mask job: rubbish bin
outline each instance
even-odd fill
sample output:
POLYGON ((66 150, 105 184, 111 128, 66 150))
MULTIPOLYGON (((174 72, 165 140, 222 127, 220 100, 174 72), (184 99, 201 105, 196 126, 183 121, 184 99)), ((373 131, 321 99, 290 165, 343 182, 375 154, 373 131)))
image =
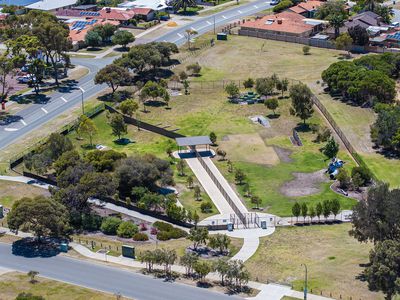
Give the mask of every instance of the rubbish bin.
POLYGON ((66 243, 61 243, 60 246, 60 251, 66 253, 68 252, 68 244, 66 243))
POLYGON ((3 207, 4 206, 0 205, 0 218, 1 220, 4 216, 3 207))
POLYGON ((263 229, 267 229, 267 225, 266 221, 261 221, 261 228, 263 229))
POLYGON ((228 231, 231 231, 229 232, 233 231, 234 228, 232 223, 228 223, 227 226, 228 231))
POLYGON ((218 33, 217 36, 217 40, 222 41, 220 40, 225 40, 225 42, 228 38, 226 37, 229 36, 225 33, 218 33))

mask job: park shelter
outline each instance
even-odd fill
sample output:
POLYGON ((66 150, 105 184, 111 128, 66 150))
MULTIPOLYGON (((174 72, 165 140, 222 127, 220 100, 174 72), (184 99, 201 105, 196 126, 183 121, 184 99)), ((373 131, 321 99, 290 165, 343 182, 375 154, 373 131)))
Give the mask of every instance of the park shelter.
POLYGON ((183 148, 188 147, 193 150, 196 150, 196 146, 206 146, 206 150, 209 150, 209 145, 213 144, 208 136, 194 136, 192 137, 182 137, 176 138, 176 141, 180 152, 183 146, 183 148))

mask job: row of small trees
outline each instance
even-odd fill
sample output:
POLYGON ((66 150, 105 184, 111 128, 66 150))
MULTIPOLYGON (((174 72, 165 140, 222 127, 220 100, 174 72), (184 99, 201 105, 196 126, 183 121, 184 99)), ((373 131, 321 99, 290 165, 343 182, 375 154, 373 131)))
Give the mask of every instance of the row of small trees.
POLYGON ((296 222, 301 215, 305 222, 307 215, 310 219, 311 223, 316 216, 319 222, 322 215, 326 220, 332 213, 335 218, 339 214, 341 206, 339 199, 334 199, 330 200, 325 200, 321 203, 322 202, 318 202, 315 206, 309 206, 304 201, 302 204, 295 202, 292 207, 292 213, 296 218, 296 222))

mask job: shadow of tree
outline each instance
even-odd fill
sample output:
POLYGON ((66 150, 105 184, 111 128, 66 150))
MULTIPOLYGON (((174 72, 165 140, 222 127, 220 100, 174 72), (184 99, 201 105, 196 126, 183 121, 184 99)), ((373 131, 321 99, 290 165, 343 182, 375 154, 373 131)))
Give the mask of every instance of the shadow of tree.
POLYGON ((60 240, 54 239, 44 239, 39 241, 35 238, 26 238, 16 241, 12 245, 12 252, 14 255, 26 257, 30 258, 37 257, 50 257, 58 255, 60 252, 59 246, 60 244, 60 240))

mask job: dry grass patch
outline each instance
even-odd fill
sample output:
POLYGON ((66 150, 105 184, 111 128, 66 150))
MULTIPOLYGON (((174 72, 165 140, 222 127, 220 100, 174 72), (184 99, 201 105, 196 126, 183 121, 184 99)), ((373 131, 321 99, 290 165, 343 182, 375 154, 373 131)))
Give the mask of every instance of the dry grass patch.
POLYGON ((372 244, 362 244, 348 235, 351 225, 346 223, 341 225, 325 225, 317 226, 277 228, 276 232, 270 236, 262 238, 260 247, 257 252, 246 264, 250 271, 253 279, 257 278, 264 282, 268 280, 292 283, 297 290, 301 290, 304 276, 304 270, 301 264, 307 264, 309 273, 309 286, 317 295, 321 290, 325 296, 332 292, 332 296, 337 300, 342 295, 343 299, 349 299, 350 295, 354 299, 383 299, 382 294, 370 292, 365 282, 361 282, 357 277, 363 269, 360 265, 368 262, 368 257, 372 244))
POLYGON ((7 181, 2 181, 1 179, 0 184, 0 204, 10 209, 14 201, 24 197, 33 197, 41 195, 50 196, 48 190, 34 186, 23 183, 7 181))
POLYGON ((231 135, 225 136, 221 142, 219 142, 219 147, 229 153, 229 158, 235 161, 241 161, 263 165, 277 165, 280 161, 278 156, 272 146, 266 146, 263 140, 260 135, 256 134, 243 134, 231 135))

